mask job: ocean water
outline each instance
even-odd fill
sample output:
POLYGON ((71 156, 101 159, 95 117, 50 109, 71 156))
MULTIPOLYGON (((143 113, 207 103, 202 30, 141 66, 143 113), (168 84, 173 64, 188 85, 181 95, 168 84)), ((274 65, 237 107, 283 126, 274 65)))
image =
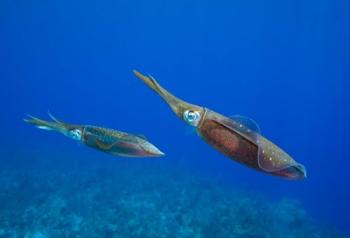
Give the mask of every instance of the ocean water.
POLYGON ((298 0, 199 1, 195 0, 162 1, 158 0, 143 1, 123 0, 89 1, 0 0, 0 77, 1 81, 0 194, 0 237, 24 237, 28 238, 67 237, 238 237, 250 238, 350 237, 349 146, 350 58, 349 1, 335 0, 304 1, 298 0), (232 161, 206 144, 180 120, 175 115, 162 100, 132 74, 133 68, 153 76, 168 90, 186 101, 212 109, 227 116, 240 114, 253 119, 260 125, 262 134, 280 146, 307 168, 308 178, 298 181, 291 181, 263 174, 232 161), (57 133, 39 130, 22 122, 27 113, 48 120, 47 111, 64 121, 79 124, 97 125, 146 136, 154 144, 167 154, 161 158, 130 158, 114 157, 89 148, 57 133))

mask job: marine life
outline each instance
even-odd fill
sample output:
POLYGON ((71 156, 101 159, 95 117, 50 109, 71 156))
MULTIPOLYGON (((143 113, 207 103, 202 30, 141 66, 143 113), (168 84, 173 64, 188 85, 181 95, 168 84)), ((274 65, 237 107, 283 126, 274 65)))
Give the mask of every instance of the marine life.
POLYGON ((86 125, 75 125, 66 123, 58 120, 50 114, 49 115, 53 121, 47 121, 31 116, 23 121, 35 126, 40 129, 57 131, 72 139, 79 141, 88 146, 101 151, 107 153, 117 156, 132 157, 159 157, 165 154, 149 142, 145 137, 131 134, 111 129, 101 127, 86 125))
POLYGON ((213 111, 207 108, 188 103, 176 97, 161 86, 158 83, 152 76, 146 76, 134 70, 134 74, 159 95, 170 107, 177 116, 188 124, 196 128, 198 135, 214 148, 233 160, 255 169, 269 174, 292 179, 301 179, 306 177, 306 170, 304 166, 298 163, 279 147, 261 135, 257 124, 252 120, 241 116, 227 117, 213 111))

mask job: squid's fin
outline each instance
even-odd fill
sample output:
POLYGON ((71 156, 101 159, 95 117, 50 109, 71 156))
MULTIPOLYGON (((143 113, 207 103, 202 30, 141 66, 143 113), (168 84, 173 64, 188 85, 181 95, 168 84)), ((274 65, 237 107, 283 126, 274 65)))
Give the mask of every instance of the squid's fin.
POLYGON ((108 144, 102 142, 96 139, 95 142, 95 143, 99 149, 104 150, 102 151, 107 151, 109 150, 119 142, 119 140, 116 141, 112 143, 108 144))
POLYGON ((137 136, 145 140, 148 140, 146 136, 142 134, 137 134, 137 136))
POLYGON ((235 115, 228 117, 233 120, 236 124, 235 128, 242 132, 247 133, 254 133, 261 134, 261 132, 260 128, 256 122, 252 119, 244 116, 238 115, 235 115))

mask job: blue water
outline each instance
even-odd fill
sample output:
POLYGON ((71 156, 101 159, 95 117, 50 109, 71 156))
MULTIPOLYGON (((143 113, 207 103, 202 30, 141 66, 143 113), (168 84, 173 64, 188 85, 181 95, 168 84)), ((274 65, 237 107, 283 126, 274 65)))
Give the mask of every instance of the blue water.
POLYGON ((15 1, 1 0, 0 5, 1 151, 0 186, 0 237, 197 237, 299 237, 350 237, 349 148, 350 58, 349 1, 335 0, 303 1, 299 0, 177 1, 129 1, 125 0, 89 1, 15 1), (228 159, 207 145, 194 133, 189 133, 187 128, 159 98, 132 74, 133 68, 152 75, 166 88, 185 101, 208 107, 227 116, 238 114, 247 116, 257 121, 264 135, 279 145, 307 168, 308 177, 301 181, 288 181, 252 170, 228 159), (56 133, 38 130, 22 122, 27 113, 46 119, 48 110, 58 118, 76 124, 92 124, 144 135, 167 154, 165 158, 143 159, 115 158, 78 144, 56 133), (265 218, 272 221, 263 224, 265 218))

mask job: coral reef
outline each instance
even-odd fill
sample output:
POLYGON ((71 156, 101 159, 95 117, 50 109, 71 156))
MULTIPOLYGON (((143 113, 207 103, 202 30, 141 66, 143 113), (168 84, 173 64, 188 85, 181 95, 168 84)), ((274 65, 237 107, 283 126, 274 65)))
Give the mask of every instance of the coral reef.
POLYGON ((246 192, 216 180, 195 176, 180 169, 159 167, 155 162, 133 162, 105 161, 107 165, 95 164, 87 165, 90 161, 75 165, 62 164, 58 166, 54 166, 55 159, 51 167, 45 164, 0 171, 0 237, 46 238, 51 237, 101 237, 111 238, 124 237, 187 237, 196 238, 207 237, 262 238, 278 237, 289 238, 302 238, 343 237, 334 230, 319 226, 309 217, 296 201, 285 199, 273 204, 256 194, 246 192))

